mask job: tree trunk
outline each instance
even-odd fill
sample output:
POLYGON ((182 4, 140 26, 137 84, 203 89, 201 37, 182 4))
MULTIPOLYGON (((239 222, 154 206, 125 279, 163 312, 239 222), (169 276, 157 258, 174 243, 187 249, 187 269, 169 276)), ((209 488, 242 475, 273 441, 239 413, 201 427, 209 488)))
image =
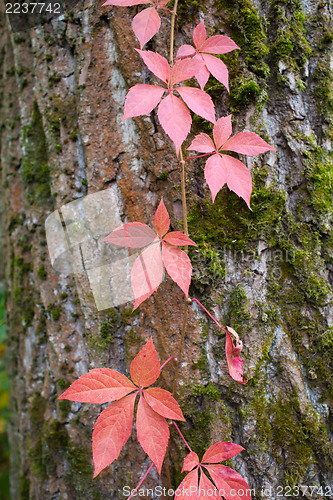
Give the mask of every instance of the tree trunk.
MULTIPOLYGON (((104 295, 103 276, 107 260, 98 241, 127 219, 152 225, 153 215, 162 196, 168 209, 173 230, 181 230, 180 169, 171 143, 162 130, 155 114, 121 123, 125 96, 129 87, 152 79, 134 48, 138 45, 129 23, 138 8, 103 7, 91 3, 64 5, 65 15, 28 31, 14 32, 3 13, 1 23, 1 216, 3 263, 7 291, 8 371, 11 382, 11 417, 9 432, 11 451, 11 494, 13 499, 76 499, 121 498, 123 486, 135 487, 151 463, 132 435, 118 460, 93 480, 91 434, 100 406, 56 400, 68 385, 91 368, 110 367, 125 373, 138 349, 152 336, 162 362, 177 352, 184 310, 183 293, 167 278, 157 292, 132 314, 132 305, 104 295), (79 231, 71 259, 64 253, 73 215, 78 214, 79 231), (94 226, 84 200, 89 197, 98 213, 100 200, 112 206, 94 226), (58 232, 46 238, 45 221, 58 221, 58 232)), ((244 343, 243 360, 248 383, 244 387, 229 378, 224 352, 224 336, 196 305, 191 305, 177 395, 188 423, 181 425, 192 449, 200 455, 212 442, 232 440, 246 448, 231 464, 247 479, 255 499, 296 497, 315 498, 328 497, 333 493, 332 393, 333 315, 332 296, 333 270, 332 250, 333 176, 331 148, 333 116, 332 75, 332 2, 305 0, 218 0, 205 2, 180 2, 175 44, 190 43, 193 29, 203 18, 208 33, 230 35, 242 49, 223 56, 230 70, 230 94, 213 78, 205 89, 213 96, 219 118, 233 112, 234 132, 251 129, 277 148, 277 152, 243 160, 252 171, 254 188, 250 211, 241 199, 224 187, 213 205, 203 175, 202 158, 188 163, 187 178, 190 236, 199 246, 190 252, 194 270, 191 293, 205 304, 222 323, 236 328, 244 343), (297 492, 296 485, 315 486, 311 497, 310 489, 297 492)), ((173 431, 168 459, 173 487, 178 486, 185 449, 173 431)), ((168 57, 170 15, 162 11, 162 30, 146 47, 168 57)), ((153 469, 144 486, 168 485, 164 468, 161 480, 153 469)), ((169 363, 162 376, 162 386, 171 389, 175 364, 169 363)), ((208 124, 196 118, 193 131, 209 131, 208 124)))

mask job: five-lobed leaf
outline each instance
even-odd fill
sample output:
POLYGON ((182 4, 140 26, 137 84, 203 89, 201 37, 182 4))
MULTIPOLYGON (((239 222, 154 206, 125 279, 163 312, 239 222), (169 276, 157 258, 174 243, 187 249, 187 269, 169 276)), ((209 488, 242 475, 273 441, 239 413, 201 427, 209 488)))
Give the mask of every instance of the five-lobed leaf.
POLYGON ((190 498, 197 500, 202 498, 211 497, 222 500, 221 494, 227 500, 231 500, 234 498, 237 500, 251 500, 251 496, 249 487, 245 480, 234 470, 217 462, 220 462, 236 455, 244 449, 240 446, 230 442, 219 442, 212 445, 205 453, 200 463, 196 453, 191 452, 185 457, 182 471, 190 471, 181 483, 177 489, 177 498, 190 498), (215 484, 215 486, 206 475, 203 468, 208 471, 215 484), (200 481, 199 478, 199 469, 200 471, 200 481))
POLYGON ((197 246, 188 236, 178 231, 167 233, 170 227, 170 218, 162 199, 154 215, 154 227, 157 233, 156 235, 149 227, 144 224, 138 223, 127 223, 111 232, 104 240, 117 245, 130 247, 132 240, 136 249, 145 241, 150 245, 141 252, 134 262, 131 272, 131 284, 135 300, 134 309, 136 309, 139 305, 156 291, 163 279, 163 263, 167 272, 172 279, 183 291, 187 298, 191 280, 192 270, 192 266, 188 255, 177 246, 197 246))
POLYGON ((237 159, 223 152, 230 151, 246 154, 251 156, 275 149, 256 134, 249 132, 243 132, 229 138, 232 132, 231 115, 216 120, 213 129, 213 135, 214 141, 205 133, 198 134, 194 139, 188 149, 197 151, 206 154, 213 154, 207 159, 204 172, 205 178, 211 192, 213 203, 217 194, 223 186, 225 184, 240 197, 242 197, 250 209, 250 199, 252 191, 252 181, 250 172, 244 164, 237 159))
POLYGON ((67 399, 73 401, 96 403, 101 404, 115 400, 112 404, 102 411, 95 423, 92 439, 93 457, 95 468, 94 478, 107 466, 117 459, 122 448, 126 443, 132 432, 135 398, 140 394, 136 420, 137 436, 142 447, 156 466, 160 474, 169 438, 169 429, 165 418, 184 421, 182 412, 177 402, 169 392, 157 387, 142 390, 142 388, 154 383, 160 375, 160 365, 157 353, 151 337, 131 363, 130 370, 131 376, 135 385, 125 376, 111 369, 95 369, 83 375, 70 386, 58 399, 67 399))

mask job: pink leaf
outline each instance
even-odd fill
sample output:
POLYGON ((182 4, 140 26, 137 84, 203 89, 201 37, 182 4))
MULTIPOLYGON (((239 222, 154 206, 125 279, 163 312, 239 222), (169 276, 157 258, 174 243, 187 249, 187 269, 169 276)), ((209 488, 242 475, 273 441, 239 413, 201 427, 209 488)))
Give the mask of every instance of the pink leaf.
POLYGON ((131 6, 143 4, 147 4, 152 3, 151 0, 108 0, 101 6, 109 6, 107 5, 120 6, 122 7, 131 6))
POLYGON ((222 150, 234 151, 235 152, 251 156, 258 155, 267 151, 271 150, 276 151, 276 149, 268 144, 261 138, 257 134, 250 132, 242 132, 237 134, 232 137, 226 142, 222 148, 222 150))
MULTIPOLYGON (((204 88, 209 78, 210 74, 210 73, 205 65, 202 68, 195 76, 200 86, 201 90, 204 90, 204 88)), ((202 57, 201 54, 200 57, 202 57)))
POLYGON ((189 237, 181 232, 177 231, 176 231, 168 233, 164 238, 164 241, 172 245, 177 246, 189 246, 187 245, 197 246, 189 237))
POLYGON ((83 375, 72 384, 58 399, 65 399, 73 401, 101 404, 121 399, 136 389, 133 383, 125 376, 109 368, 104 368, 102 369, 94 369, 83 375))
POLYGON ((222 499, 213 483, 210 481, 203 471, 202 471, 199 484, 200 496, 200 498, 214 498, 218 500, 222 500, 222 499))
POLYGON ((135 309, 145 300, 156 291, 162 280, 163 276, 163 268, 160 245, 156 243, 145 249, 135 260, 131 272, 131 284, 135 300, 134 309, 135 309))
POLYGON ((172 86, 183 81, 191 78, 200 71, 204 64, 200 58, 194 58, 192 59, 186 59, 177 61, 174 65, 171 71, 171 80, 172 86))
POLYGON ((159 0, 157 6, 158 7, 162 7, 166 5, 171 1, 169 0, 159 0))
POLYGON ((121 450, 131 435, 133 422, 134 409, 134 405, 136 394, 125 397, 120 401, 114 402, 100 414, 95 424, 92 439, 93 458, 95 467, 94 478, 106 467, 110 465, 119 455, 121 450))
POLYGON ((185 457, 183 467, 181 472, 188 471, 190 471, 195 467, 199 465, 199 460, 198 455, 194 452, 192 451, 185 457))
POLYGON ((178 87, 177 90, 182 98, 191 110, 195 113, 211 122, 215 123, 215 108, 212 100, 210 96, 205 92, 199 89, 192 87, 178 87))
POLYGON ((144 62, 147 66, 149 70, 153 72, 156 76, 166 83, 170 80, 170 67, 168 61, 164 57, 159 54, 152 51, 143 51, 139 49, 135 49, 141 56, 144 62))
POLYGON ((230 332, 226 332, 226 342, 225 347, 226 355, 228 366, 230 376, 239 383, 246 384, 247 380, 243 378, 243 363, 240 357, 240 353, 242 349, 242 343, 238 343, 235 348, 230 332))
POLYGON ((193 41, 197 49, 199 50, 201 46, 202 46, 206 39, 207 33, 206 35, 206 30, 204 25, 204 21, 202 21, 194 28, 193 35, 193 41))
POLYGON ((199 133, 194 139, 190 145, 187 149, 187 150, 200 152, 203 153, 213 153, 215 150, 215 146, 211 138, 205 133, 199 133))
POLYGON ((228 70, 224 62, 217 58, 213 56, 206 54, 202 55, 202 56, 207 68, 212 75, 220 82, 225 86, 229 93, 228 78, 228 70))
POLYGON ((223 497, 227 500, 251 500, 250 488, 244 479, 237 472, 230 468, 223 465, 205 465, 205 467, 208 471, 214 482, 219 490, 223 491, 223 497))
POLYGON ((227 140, 230 136, 232 132, 232 126, 231 119, 232 115, 228 115, 227 117, 223 117, 217 120, 216 124, 214 126, 213 131, 213 135, 216 146, 217 149, 221 149, 220 148, 227 140))
POLYGON ((154 220, 154 227, 159 237, 161 238, 166 234, 169 229, 170 225, 170 218, 162 198, 160 202, 158 207, 155 213, 154 220))
POLYGON ((201 463, 218 463, 226 460, 231 458, 239 453, 245 449, 238 445, 231 442, 217 442, 208 448, 203 457, 201 463))
POLYGON ((141 48, 159 31, 161 23, 160 17, 155 8, 151 7, 143 10, 134 17, 132 21, 132 27, 134 32, 140 43, 141 48))
POLYGON ((151 409, 142 396, 140 396, 137 412, 136 426, 137 430, 137 438, 143 449, 148 455, 156 467, 160 475, 167 447, 169 438, 169 428, 165 419, 151 409))
POLYGON ((189 57, 193 56, 196 52, 193 46, 187 44, 183 44, 178 50, 176 55, 176 59, 185 57, 189 57))
POLYGON ((140 387, 146 387, 152 384, 156 381, 160 374, 160 365, 157 353, 155 348, 151 336, 149 340, 145 345, 139 352, 136 357, 132 360, 130 367, 130 372, 132 380, 140 387))
POLYGON ((203 153, 209 153, 214 152, 215 148, 215 146, 211 138, 205 133, 199 133, 194 139, 191 144, 187 149, 197 151, 203 153))
POLYGON ((144 247, 152 243, 156 239, 156 235, 153 230, 146 225, 138 222, 131 223, 127 223, 111 232, 107 237, 101 240, 121 247, 140 248, 144 247))
POLYGON ((188 297, 188 292, 191 281, 192 269, 191 261, 186 253, 177 247, 169 245, 168 243, 162 242, 162 255, 164 264, 166 269, 172 280, 176 282, 178 286, 182 289, 186 297, 188 297))
POLYGON ((158 86, 143 84, 138 84, 131 88, 130 89, 126 96, 125 102, 123 121, 128 118, 148 114, 155 108, 161 99, 163 94, 166 89, 158 86))
POLYGON ((170 392, 163 389, 156 387, 158 388, 150 388, 143 391, 144 396, 146 401, 153 410, 161 416, 169 419, 185 421, 183 414, 177 402, 173 397, 170 392))
POLYGON ((227 171, 227 184, 230 190, 234 191, 238 196, 244 199, 250 209, 250 199, 252 191, 252 181, 251 174, 247 167, 243 163, 236 159, 231 156, 225 155, 221 156, 223 166, 227 171))
POLYGON ((222 161, 221 156, 216 154, 206 160, 206 165, 204 171, 204 175, 207 183, 210 189, 212 196, 212 201, 214 202, 217 194, 219 191, 227 181, 228 177, 227 169, 222 161))
POLYGON ((220 35, 216 35, 207 39, 200 48, 200 52, 203 52, 217 54, 223 54, 239 48, 235 42, 230 38, 226 36, 220 35))
POLYGON ((200 500, 198 488, 198 470, 197 468, 186 475, 186 476, 176 490, 176 494, 175 497, 177 500, 181 499, 188 500, 200 500))
POLYGON ((171 94, 169 94, 160 104, 158 110, 158 118, 163 128, 175 145, 177 154, 178 154, 180 147, 190 131, 192 121, 191 116, 189 111, 180 99, 171 94))

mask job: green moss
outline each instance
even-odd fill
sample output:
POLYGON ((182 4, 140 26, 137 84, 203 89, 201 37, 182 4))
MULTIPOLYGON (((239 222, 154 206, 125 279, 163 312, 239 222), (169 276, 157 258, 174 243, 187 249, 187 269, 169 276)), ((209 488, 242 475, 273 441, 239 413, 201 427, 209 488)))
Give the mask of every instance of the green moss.
POLYGON ((38 278, 43 279, 41 280, 46 280, 47 276, 47 272, 44 266, 45 265, 41 265, 38 267, 37 274, 38 278))
POLYGON ((46 139, 43 127, 42 117, 38 108, 37 102, 35 101, 33 107, 30 124, 24 127, 22 131, 23 154, 20 172, 25 190, 29 201, 37 206, 42 205, 47 205, 52 209, 53 203, 50 187, 50 179, 48 163, 48 157, 46 139))
POLYGON ((219 390, 213 383, 209 382, 207 385, 199 384, 199 383, 192 386, 191 390, 191 394, 194 396, 206 395, 210 400, 217 401, 221 399, 221 395, 219 390))
POLYGON ((50 303, 47 309, 47 312, 49 312, 53 320, 56 321, 60 318, 62 310, 60 305, 56 305, 55 303, 50 303))

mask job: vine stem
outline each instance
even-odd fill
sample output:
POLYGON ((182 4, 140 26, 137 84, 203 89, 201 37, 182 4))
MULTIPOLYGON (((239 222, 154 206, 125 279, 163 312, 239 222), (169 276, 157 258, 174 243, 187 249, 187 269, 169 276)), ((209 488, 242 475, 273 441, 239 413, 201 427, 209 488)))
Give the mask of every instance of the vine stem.
POLYGON ((192 449, 191 448, 184 437, 177 424, 173 421, 171 423, 175 426, 182 439, 189 450, 191 453, 192 451, 192 449))
POLYGON ((152 462, 150 466, 148 469, 141 480, 136 487, 132 492, 128 500, 130 500, 134 495, 145 479, 149 473, 152 468, 154 464, 152 462))
POLYGON ((222 327, 213 315, 203 306, 200 301, 194 298, 191 298, 192 302, 196 302, 206 313, 217 325, 219 328, 223 330, 227 333, 229 333, 223 325, 222 327))
POLYGON ((160 370, 162 370, 168 362, 172 360, 173 359, 175 359, 174 356, 169 357, 162 365, 161 364, 160 370))
POLYGON ((177 12, 178 0, 175 0, 173 11, 171 13, 171 23, 170 42, 170 55, 169 57, 171 65, 173 64, 174 41, 174 36, 175 20, 177 12))

